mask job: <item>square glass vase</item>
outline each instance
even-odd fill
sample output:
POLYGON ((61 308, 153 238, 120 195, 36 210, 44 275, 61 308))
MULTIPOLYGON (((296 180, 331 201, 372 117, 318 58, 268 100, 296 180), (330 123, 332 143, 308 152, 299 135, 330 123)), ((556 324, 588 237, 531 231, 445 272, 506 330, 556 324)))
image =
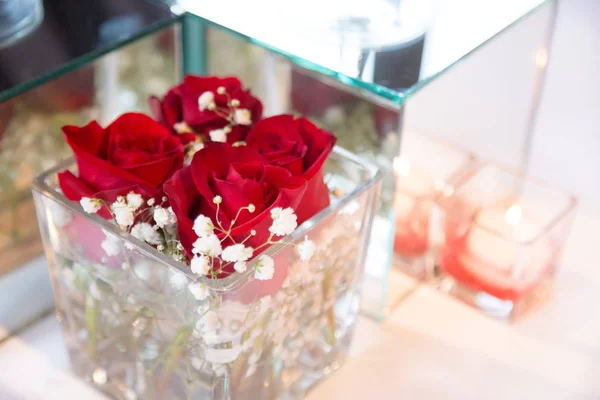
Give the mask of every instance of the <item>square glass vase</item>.
POLYGON ((577 199, 566 191, 494 162, 483 163, 471 174, 463 177, 462 181, 456 184, 453 191, 438 200, 440 205, 445 211, 444 233, 437 259, 439 267, 439 288, 494 317, 513 320, 543 304, 550 294, 562 253, 566 243, 577 205, 577 199))
POLYGON ((336 148, 325 165, 324 175, 332 194, 330 206, 302 224, 281 243, 270 247, 263 253, 274 258, 276 275, 268 281, 254 279, 253 268, 258 256, 249 262, 247 271, 216 280, 193 275, 188 267, 166 256, 100 217, 84 213, 79 204, 66 199, 57 187, 57 173, 66 169, 77 170, 71 160, 39 176, 33 186, 37 211, 56 301, 56 308, 74 373, 116 399, 282 399, 301 398, 316 383, 343 363, 353 336, 359 308, 360 290, 371 225, 381 185, 379 170, 340 148, 336 148), (294 246, 307 237, 315 243, 316 251, 308 261, 301 260, 294 246), (108 257, 101 246, 105 239, 121 243, 119 254, 108 257))

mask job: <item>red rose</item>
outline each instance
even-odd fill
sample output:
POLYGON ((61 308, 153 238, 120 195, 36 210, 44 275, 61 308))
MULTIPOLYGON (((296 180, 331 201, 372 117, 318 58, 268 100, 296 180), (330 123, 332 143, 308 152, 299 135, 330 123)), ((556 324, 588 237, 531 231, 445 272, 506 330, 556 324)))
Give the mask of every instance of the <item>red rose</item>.
MULTIPOLYGON (((218 227, 219 223, 227 230, 241 208, 253 204, 256 209, 252 213, 246 210, 240 212, 231 232, 231 236, 236 243, 242 243, 249 235, 252 229, 257 233, 245 242, 246 246, 257 247, 266 242, 270 234, 268 229, 272 222, 269 211, 276 207, 296 209, 301 200, 306 189, 306 179, 292 176, 286 169, 266 164, 262 157, 253 150, 245 146, 233 147, 227 144, 215 143, 196 153, 190 166, 179 171, 165 184, 164 189, 178 221, 178 236, 188 256, 192 258, 192 248, 197 236, 193 229, 194 221, 199 214, 210 218, 214 226, 218 227), (219 208, 219 213, 217 221, 217 206, 212 200, 219 195, 222 199, 219 208)), ((233 266, 226 266, 225 274, 233 273, 233 266)), ((225 235, 216 231, 217 236, 221 240, 225 235)), ((223 241, 223 247, 227 246, 229 242, 223 241)), ((299 219, 298 224, 304 221, 299 219)))
POLYGON ((331 132, 321 129, 305 118, 294 119, 292 115, 280 115, 260 120, 246 138, 247 146, 254 149, 266 159, 270 164, 287 169, 293 176, 300 176, 306 179, 308 183, 307 189, 302 202, 297 212, 298 217, 301 221, 308 219, 329 205, 329 192, 323 178, 323 165, 336 143, 336 138, 331 132))
POLYGON ((71 200, 78 201, 84 196, 89 196, 103 192, 119 192, 136 188, 140 193, 153 197, 159 194, 164 182, 183 166, 184 151, 179 139, 175 137, 163 126, 149 117, 139 113, 128 113, 121 116, 106 128, 102 128, 95 120, 84 127, 64 126, 63 131, 67 141, 74 153, 79 173, 78 177, 67 171, 59 174, 59 182, 64 195, 71 200))
POLYGON ((221 78, 217 77, 204 77, 188 75, 184 79, 183 83, 171 89, 161 101, 155 97, 150 98, 150 106, 156 119, 181 135, 183 144, 196 140, 196 135, 201 136, 203 140, 224 141, 211 136, 211 131, 215 132, 221 129, 231 130, 226 135, 227 143, 233 143, 244 140, 253 122, 262 118, 263 104, 247 90, 244 90, 240 81, 234 77, 221 78), (206 93, 211 93, 214 105, 209 107, 210 102, 201 102, 201 96, 206 93), (236 118, 236 112, 241 113, 244 119, 236 118), (224 88, 225 92, 221 95, 218 88, 224 88))

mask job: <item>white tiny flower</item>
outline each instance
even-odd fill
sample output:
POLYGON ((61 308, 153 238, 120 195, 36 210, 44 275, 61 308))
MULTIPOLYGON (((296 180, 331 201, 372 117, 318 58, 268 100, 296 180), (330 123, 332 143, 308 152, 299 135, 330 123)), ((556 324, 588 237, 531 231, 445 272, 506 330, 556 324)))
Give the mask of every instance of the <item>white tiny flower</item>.
POLYGON ((171 207, 168 208, 158 207, 154 209, 153 217, 157 225, 161 228, 174 224, 178 221, 171 207))
POLYGON ((210 269, 210 265, 209 258, 203 254, 198 256, 194 256, 190 262, 191 270, 194 274, 204 275, 208 274, 210 269))
POLYGON ((121 250, 120 244, 120 240, 117 238, 111 235, 107 235, 107 237, 101 242, 101 246, 104 251, 108 257, 110 257, 115 256, 119 254, 121 250))
POLYGON ((156 199, 152 198, 148 200, 147 203, 148 206, 153 206, 155 204, 155 200, 156 199))
POLYGON ((162 243, 162 238, 160 234, 155 230, 154 230, 153 226, 146 222, 142 222, 134 225, 131 230, 131 234, 135 237, 150 244, 154 245, 158 245, 162 243))
POLYGON ((93 198, 85 197, 81 197, 83 198, 79 201, 82 207, 85 212, 90 214, 94 214, 98 211, 99 211, 102 205, 101 200, 93 198))
POLYGON ((278 236, 284 236, 292 233, 296 229, 297 225, 297 217, 295 214, 293 209, 288 207, 284 209, 277 207, 272 209, 270 213, 273 220, 273 222, 269 229, 270 232, 278 236))
POLYGON ((198 215, 194 221, 193 228, 194 231, 198 237, 204 237, 214 235, 214 226, 211 219, 203 215, 198 215))
POLYGON ((144 203, 142 196, 136 193, 132 192, 131 192, 126 195, 127 203, 133 210, 136 210, 141 207, 144 203))
POLYGON ((214 257, 218 256, 222 253, 221 243, 216 235, 209 235, 211 236, 202 237, 198 238, 193 244, 193 252, 207 255, 214 257))
POLYGON ((259 258, 258 262, 255 267, 255 278, 259 280, 269 280, 273 277, 274 273, 274 260, 270 257, 262 254, 259 258))
POLYGON ((226 92, 226 88, 222 86, 219 86, 217 89, 217 93, 220 95, 224 95, 226 92))
POLYGON ((116 222, 121 226, 127 227, 132 225, 134 222, 134 215, 131 209, 127 205, 124 201, 115 201, 111 206, 112 211, 115 217, 116 222))
POLYGON ((178 290, 182 288, 186 285, 188 281, 186 276, 182 273, 176 271, 171 274, 169 280, 174 289, 178 290))
POLYGON ((240 101, 237 99, 232 99, 230 103, 232 107, 238 107, 240 105, 240 101))
POLYGON ((254 204, 249 204, 248 207, 248 211, 251 213, 255 212, 256 208, 254 204))
POLYGON ((146 260, 140 260, 140 261, 133 265, 132 270, 136 277, 144 281, 145 281, 149 280, 152 275, 151 267, 152 265, 146 260))
POLYGON ((242 273, 246 271, 247 269, 247 263, 244 261, 237 261, 236 263, 235 261, 234 267, 235 271, 239 272, 237 273, 242 273))
POLYGON ((218 195, 213 198, 213 203, 216 204, 220 204, 222 201, 222 197, 218 195))
POLYGON ((199 100, 198 98, 198 103, 200 111, 203 111, 210 108, 211 104, 214 104, 214 93, 210 91, 206 91, 200 95, 199 100))
POLYGON ((179 134, 188 133, 193 133, 193 131, 191 127, 184 121, 176 123, 175 123, 173 127, 175 131, 179 134))
POLYGON ((253 252, 253 248, 244 246, 243 244, 234 244, 236 245, 231 245, 225 248, 222 252, 221 258, 225 261, 229 262, 246 261, 251 257, 253 252))
POLYGON ((222 129, 217 129, 215 130, 211 130, 209 133, 210 139, 214 142, 218 142, 225 143, 227 140, 227 136, 224 130, 222 129))
POLYGON ((297 250, 301 260, 309 260, 314 254, 316 250, 316 247, 313 241, 308 240, 308 237, 305 237, 305 240, 298 245, 297 246, 297 250))
POLYGON ((251 115, 251 111, 247 109, 236 109, 234 114, 235 122, 240 125, 251 125, 252 123, 251 115))
POLYGON ((201 282, 195 282, 197 283, 192 283, 188 285, 188 289, 195 299, 199 300, 203 300, 207 298, 209 294, 208 290, 205 284, 201 282))

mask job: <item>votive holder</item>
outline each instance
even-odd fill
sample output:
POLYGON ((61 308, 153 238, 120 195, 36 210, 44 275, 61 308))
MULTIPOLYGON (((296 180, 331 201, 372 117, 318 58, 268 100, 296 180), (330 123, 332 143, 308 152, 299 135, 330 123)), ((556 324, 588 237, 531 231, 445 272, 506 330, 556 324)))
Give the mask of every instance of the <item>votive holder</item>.
POLYGON ((513 319, 542 304, 550 291, 575 212, 577 201, 573 195, 542 181, 527 176, 521 172, 493 162, 483 163, 471 176, 465 176, 454 188, 453 193, 440 199, 440 205, 445 210, 444 235, 445 239, 439 254, 440 277, 439 288, 492 316, 500 318, 513 319))
POLYGON ((394 244, 394 266, 418 281, 432 277, 437 246, 443 239, 443 228, 441 224, 443 209, 437 205, 438 198, 452 194, 455 183, 468 173, 473 170, 476 160, 473 154, 440 138, 407 132, 402 138, 400 156, 394 159, 393 168, 395 177, 394 216, 395 223, 394 244))

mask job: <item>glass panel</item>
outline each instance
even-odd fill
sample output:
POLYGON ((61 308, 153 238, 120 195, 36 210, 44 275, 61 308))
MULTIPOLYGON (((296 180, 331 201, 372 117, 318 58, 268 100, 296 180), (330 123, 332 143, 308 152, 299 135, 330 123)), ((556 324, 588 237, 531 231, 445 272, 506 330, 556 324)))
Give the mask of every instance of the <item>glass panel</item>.
MULTIPOLYGON (((217 20, 219 5, 189 5, 188 10, 200 13, 202 17, 186 16, 184 43, 187 59, 194 55, 193 63, 186 63, 187 72, 203 74, 237 75, 265 101, 265 115, 294 112, 308 116, 322 126, 333 131, 338 138, 338 144, 376 163, 384 176, 381 204, 374 222, 373 241, 366 267, 365 290, 374 294, 373 299, 366 296, 363 304, 371 304, 369 312, 379 317, 400 301, 413 284, 390 270, 394 232, 394 199, 395 195, 392 162, 403 146, 402 130, 407 126, 416 132, 447 138, 469 149, 475 140, 462 140, 455 138, 464 130, 454 122, 462 122, 470 131, 474 120, 490 126, 496 118, 497 99, 489 88, 499 85, 488 73, 492 66, 498 77, 503 72, 508 79, 516 74, 519 80, 519 86, 505 81, 501 84, 513 106, 503 113, 502 124, 509 127, 521 145, 526 139, 534 117, 536 101, 541 85, 545 64, 537 63, 539 54, 545 54, 555 12, 555 2, 538 2, 522 9, 513 4, 495 3, 494 15, 474 2, 469 5, 483 23, 459 20, 464 17, 457 10, 467 5, 451 0, 437 3, 432 12, 439 19, 452 10, 453 22, 464 22, 459 34, 452 23, 428 25, 425 34, 412 39, 389 54, 370 54, 357 52, 349 62, 384 80, 375 81, 363 73, 353 75, 342 70, 342 65, 326 64, 334 59, 301 57, 303 51, 309 52, 328 47, 324 55, 334 55, 336 61, 345 60, 345 42, 330 42, 331 36, 324 35, 320 41, 309 33, 298 31, 294 22, 282 18, 253 28, 262 17, 253 12, 244 14, 244 5, 239 6, 246 22, 236 20, 235 14, 226 20, 217 20), (463 86, 450 90, 443 90, 457 75, 471 76, 476 73, 486 79, 474 85, 461 81, 463 86), (464 105, 465 98, 484 105, 483 119, 466 112, 471 105, 464 105), (472 51, 477 46, 477 57, 466 58, 461 65, 444 74, 437 73, 472 51), (437 102, 426 94, 437 91, 439 98, 444 98, 444 104, 434 110, 429 107, 437 102), (520 23, 513 25, 501 35, 494 36, 499 31, 520 17, 520 23), (422 84, 434 76, 436 82, 421 90, 422 84), (495 98, 496 102, 483 103, 480 98, 495 98), (227 28, 208 21, 208 16, 215 21, 225 24, 227 28), (280 27, 281 19, 290 22, 290 26, 280 27), (465 94, 465 87, 473 92, 471 97, 465 94), (280 28, 276 34, 271 30, 274 25, 280 28), (494 40, 479 46, 493 35, 494 40), (446 113, 448 108, 456 109, 453 113, 446 113), (388 71, 382 66, 393 66, 388 71)), ((483 143, 503 141, 506 133, 497 129, 479 129, 477 140, 483 143)), ((316 26, 328 17, 320 14, 314 16, 316 26)), ((278 9, 268 0, 260 4, 278 9)), ((337 10, 352 13, 352 6, 337 10)), ((359 41, 351 45, 363 46, 365 42, 359 41)), ((179 4, 187 7, 185 0, 179 4)))
POLYGON ((146 0, 45 0, 42 5, 41 0, 1 0, 0 5, 0 102, 17 95, 56 77, 61 74, 77 68, 112 50, 175 22, 179 17, 172 14, 168 6, 160 3, 155 4, 146 0), (38 27, 35 19, 22 29, 9 29, 9 25, 16 26, 22 20, 21 24, 28 22, 22 15, 21 9, 24 5, 43 14, 43 19, 38 27))
POLYGON ((61 127, 67 124, 85 124, 94 118, 105 124, 124 111, 147 111, 147 97, 151 94, 164 92, 177 81, 177 64, 174 59, 178 26, 172 26, 158 31, 147 37, 45 84, 0 104, 0 274, 22 264, 42 252, 36 221, 31 218, 33 210, 30 188, 31 179, 40 172, 54 165, 56 161, 66 158, 70 153, 62 136, 61 127))
POLYGON ((546 2, 542 0, 505 1, 491 0, 484 2, 473 0, 380 0, 372 1, 314 0, 290 3, 274 0, 215 2, 200 2, 193 0, 179 0, 179 5, 187 11, 248 37, 255 43, 291 58, 298 64, 332 77, 344 83, 359 87, 396 102, 403 102, 407 94, 415 91, 479 47, 487 41, 546 2))

